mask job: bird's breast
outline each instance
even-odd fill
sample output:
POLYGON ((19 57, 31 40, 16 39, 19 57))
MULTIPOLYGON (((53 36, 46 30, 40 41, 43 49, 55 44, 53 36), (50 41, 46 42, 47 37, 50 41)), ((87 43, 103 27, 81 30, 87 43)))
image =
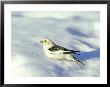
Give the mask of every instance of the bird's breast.
POLYGON ((50 58, 57 59, 65 59, 66 55, 65 57, 65 54, 61 54, 56 52, 52 52, 48 50, 44 50, 45 55, 50 58))

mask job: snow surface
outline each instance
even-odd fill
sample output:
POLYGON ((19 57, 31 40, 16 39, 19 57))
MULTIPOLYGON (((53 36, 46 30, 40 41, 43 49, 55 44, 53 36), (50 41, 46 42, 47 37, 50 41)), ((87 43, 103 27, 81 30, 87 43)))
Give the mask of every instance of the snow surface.
POLYGON ((100 75, 100 31, 99 27, 100 23, 100 13, 95 11, 91 11, 90 13, 89 11, 75 12, 27 12, 13 11, 11 14, 11 36, 12 64, 12 72, 13 76, 17 76, 22 77, 22 76, 31 77, 78 77, 99 77, 100 75), (69 49, 74 50, 79 50, 81 51, 80 55, 76 55, 77 58, 81 60, 85 64, 84 67, 72 62, 64 61, 53 60, 46 57, 43 52, 42 47, 42 46, 39 41, 43 39, 44 38, 48 38, 52 39, 55 43, 63 46, 69 49))

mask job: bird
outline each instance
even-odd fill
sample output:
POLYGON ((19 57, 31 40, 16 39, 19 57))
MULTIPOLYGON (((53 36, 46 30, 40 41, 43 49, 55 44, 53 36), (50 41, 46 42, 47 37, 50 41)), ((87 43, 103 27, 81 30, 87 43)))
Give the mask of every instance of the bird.
POLYGON ((76 51, 68 49, 59 45, 55 44, 51 39, 45 38, 41 40, 40 43, 42 44, 44 53, 46 56, 52 59, 63 60, 71 61, 80 63, 80 64, 84 65, 84 63, 83 63, 74 56, 74 54, 78 54, 76 53, 81 51, 76 51))

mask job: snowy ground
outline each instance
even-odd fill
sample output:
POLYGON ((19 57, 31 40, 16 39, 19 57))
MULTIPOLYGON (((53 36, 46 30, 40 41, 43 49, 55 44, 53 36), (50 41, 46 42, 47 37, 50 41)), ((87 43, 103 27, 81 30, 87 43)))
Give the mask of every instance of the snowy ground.
POLYGON ((25 76, 32 77, 30 76, 39 77, 89 77, 96 77, 100 76, 100 44, 99 46, 100 40, 100 31, 99 27, 100 21, 100 16, 99 12, 12 12, 11 25, 12 29, 11 30, 12 34, 11 39, 12 39, 11 43, 12 55, 12 70, 13 76, 25 76), (76 55, 78 59, 79 59, 85 63, 85 67, 81 67, 77 64, 65 61, 52 60, 47 58, 44 54, 42 48, 42 46, 39 41, 44 38, 48 38, 52 39, 55 43, 63 46, 70 49, 76 50, 80 50, 81 54, 80 55, 76 55))

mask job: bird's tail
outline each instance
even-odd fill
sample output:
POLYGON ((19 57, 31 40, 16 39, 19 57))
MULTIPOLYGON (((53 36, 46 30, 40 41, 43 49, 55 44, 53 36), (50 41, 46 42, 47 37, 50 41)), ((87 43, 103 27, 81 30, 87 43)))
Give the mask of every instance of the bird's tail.
POLYGON ((73 53, 76 54, 81 55, 79 54, 77 53, 81 51, 76 51, 72 50, 73 53))
POLYGON ((81 52, 79 51, 73 51, 76 52, 81 52))
POLYGON ((84 63, 79 60, 74 56, 72 55, 75 61, 83 65, 84 67, 84 63))

